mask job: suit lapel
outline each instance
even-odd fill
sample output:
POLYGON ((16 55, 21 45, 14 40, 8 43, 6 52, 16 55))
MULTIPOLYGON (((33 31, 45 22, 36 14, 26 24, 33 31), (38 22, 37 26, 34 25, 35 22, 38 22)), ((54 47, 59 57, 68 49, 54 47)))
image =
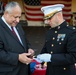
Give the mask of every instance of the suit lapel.
POLYGON ((12 31, 6 26, 5 29, 8 33, 10 36, 11 34, 11 38, 12 36, 18 43, 19 41, 16 35, 14 35, 12 31))
POLYGON ((18 32, 22 42, 24 47, 25 47, 25 50, 27 48, 24 46, 26 46, 25 40, 22 33, 21 29, 17 26, 16 28, 18 32))

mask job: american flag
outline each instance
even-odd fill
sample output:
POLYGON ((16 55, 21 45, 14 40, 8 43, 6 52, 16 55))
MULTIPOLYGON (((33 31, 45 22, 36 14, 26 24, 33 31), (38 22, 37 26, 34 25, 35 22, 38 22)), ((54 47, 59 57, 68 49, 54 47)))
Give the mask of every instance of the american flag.
POLYGON ((71 17, 72 12, 71 14, 71 8, 72 0, 24 0, 25 4, 24 2, 25 16, 28 21, 31 21, 36 22, 41 21, 42 23, 43 19, 43 15, 44 16, 42 12, 41 11, 41 7, 43 6, 57 4, 64 4, 65 6, 63 10, 63 13, 64 19, 68 20, 67 21, 68 23, 71 17))

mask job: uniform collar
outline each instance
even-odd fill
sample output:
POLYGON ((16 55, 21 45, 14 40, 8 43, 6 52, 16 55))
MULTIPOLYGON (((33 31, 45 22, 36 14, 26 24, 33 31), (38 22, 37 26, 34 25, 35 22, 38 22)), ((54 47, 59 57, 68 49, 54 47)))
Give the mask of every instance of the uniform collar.
POLYGON ((63 23, 59 25, 54 28, 51 28, 58 31, 59 30, 67 26, 67 22, 65 20, 63 23))

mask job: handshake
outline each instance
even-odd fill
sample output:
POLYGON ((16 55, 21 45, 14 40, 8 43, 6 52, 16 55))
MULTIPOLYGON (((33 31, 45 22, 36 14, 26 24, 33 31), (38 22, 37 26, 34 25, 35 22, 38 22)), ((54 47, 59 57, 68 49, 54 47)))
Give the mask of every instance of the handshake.
POLYGON ((43 53, 45 54, 41 54, 37 55, 37 58, 35 58, 36 61, 40 63, 45 62, 51 62, 51 54, 47 53, 43 53))

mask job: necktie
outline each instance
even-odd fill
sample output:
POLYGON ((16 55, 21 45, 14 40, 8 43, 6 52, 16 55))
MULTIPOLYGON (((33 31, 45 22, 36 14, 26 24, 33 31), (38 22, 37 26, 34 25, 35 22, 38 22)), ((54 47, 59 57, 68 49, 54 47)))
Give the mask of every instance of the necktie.
POLYGON ((16 33, 13 27, 11 27, 12 31, 12 32, 18 39, 23 46, 22 40, 21 42, 21 38, 20 40, 16 33))
POLYGON ((16 37, 17 35, 15 32, 13 27, 11 27, 12 31, 12 32, 16 37))
POLYGON ((15 32, 13 27, 11 27, 12 31, 13 34, 19 39, 16 33, 17 32, 15 32))

